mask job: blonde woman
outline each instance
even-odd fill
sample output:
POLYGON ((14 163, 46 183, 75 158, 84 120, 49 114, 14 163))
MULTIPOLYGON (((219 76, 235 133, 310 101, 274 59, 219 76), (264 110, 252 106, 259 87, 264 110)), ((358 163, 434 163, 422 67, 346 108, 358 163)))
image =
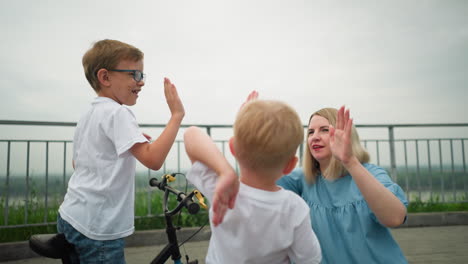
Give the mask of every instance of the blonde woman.
POLYGON ((405 222, 407 202, 403 191, 397 184, 392 181, 385 170, 373 164, 369 164, 369 155, 361 145, 349 111, 342 107, 338 110, 333 108, 324 108, 311 115, 309 122, 306 142, 307 146, 304 157, 302 167, 281 178, 277 183, 285 189, 293 191, 302 197, 311 208, 310 214, 312 225, 321 245, 322 251, 323 263, 407 263, 402 251, 391 235, 389 227, 396 227, 405 222))

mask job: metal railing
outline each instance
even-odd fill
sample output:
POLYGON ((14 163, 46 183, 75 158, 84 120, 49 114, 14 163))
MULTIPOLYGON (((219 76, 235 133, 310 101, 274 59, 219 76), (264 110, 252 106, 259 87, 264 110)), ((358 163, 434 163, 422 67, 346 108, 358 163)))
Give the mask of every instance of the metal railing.
MULTIPOLYGON (((424 130, 438 127, 449 128, 459 127, 468 130, 468 124, 380 124, 376 125, 356 125, 362 138, 362 131, 370 129, 373 136, 375 129, 380 129, 380 139, 361 138, 362 142, 372 156, 372 162, 387 169, 393 180, 403 188, 409 201, 416 200, 439 202, 468 202, 468 175, 466 169, 466 142, 465 131, 461 132, 462 137, 406 138, 395 138, 395 129, 411 128, 424 130)), ((56 222, 51 217, 51 209, 55 212, 65 193, 68 180, 72 173, 71 163, 72 151, 72 141, 68 139, 64 140, 38 139, 3 139, 0 133, 0 229, 18 227, 50 224, 56 222), (32 209, 35 205, 41 212, 40 221, 37 220, 37 213, 32 209), (21 221, 11 220, 20 214, 21 221), (34 221, 30 220, 31 213, 35 215, 34 221)), ((152 190, 148 187, 148 179, 157 175, 174 172, 185 172, 190 165, 181 140, 176 140, 163 168, 157 172, 146 169, 141 165, 137 166, 137 192, 143 192, 147 203, 145 212, 135 217, 155 216, 161 212, 152 212, 151 205, 152 190)), ((227 130, 226 137, 215 140, 222 152, 237 169, 237 164, 228 150, 227 138, 232 134, 232 125, 197 125, 206 129, 210 136, 221 130, 227 130)), ((16 121, 0 120, 0 125, 17 127, 21 126, 53 128, 74 127, 76 123, 66 122, 16 121)), ((140 124, 140 128, 163 129, 163 124, 140 124)), ((298 150, 298 155, 302 161, 304 144, 298 150)), ((181 125, 183 130, 192 125, 181 125)))

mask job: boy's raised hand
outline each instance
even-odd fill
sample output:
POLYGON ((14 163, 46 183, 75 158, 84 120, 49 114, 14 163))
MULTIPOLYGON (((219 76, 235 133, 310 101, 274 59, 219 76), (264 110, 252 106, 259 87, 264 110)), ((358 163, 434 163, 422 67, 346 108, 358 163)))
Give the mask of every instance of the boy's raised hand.
POLYGON ((235 172, 232 170, 230 173, 219 176, 215 189, 213 197, 213 214, 212 221, 215 227, 222 222, 225 215, 228 209, 233 209, 235 202, 239 189, 239 180, 235 172))
POLYGON ((239 180, 235 171, 215 144, 209 135, 203 130, 197 127, 188 127, 184 133, 184 143, 186 152, 192 163, 198 161, 215 171, 218 176, 216 182, 216 186, 213 193, 213 197, 210 201, 212 205, 211 208, 213 213, 212 218, 212 223, 216 226, 221 223, 228 209, 233 209, 239 188, 239 180))
MULTIPOLYGON (((213 214, 212 221, 214 226, 216 226, 222 222, 225 215, 228 209, 233 209, 235 202, 239 189, 239 180, 236 173, 232 170, 229 174, 220 175, 218 179, 213 197, 213 214)), ((258 91, 252 91, 248 96, 245 102, 241 106, 239 111, 243 108, 245 104, 258 98, 258 91)))
POLYGON ((251 92, 248 96, 246 100, 241 106, 239 110, 243 108, 245 104, 251 101, 258 99, 259 92, 255 91, 255 90, 251 92))
POLYGON ((142 133, 145 138, 149 141, 151 141, 152 137, 149 135, 145 133, 142 133))
POLYGON ((177 116, 184 117, 185 113, 184 107, 181 101, 176 88, 174 84, 167 78, 164 78, 164 91, 167 103, 171 112, 172 116, 177 116))

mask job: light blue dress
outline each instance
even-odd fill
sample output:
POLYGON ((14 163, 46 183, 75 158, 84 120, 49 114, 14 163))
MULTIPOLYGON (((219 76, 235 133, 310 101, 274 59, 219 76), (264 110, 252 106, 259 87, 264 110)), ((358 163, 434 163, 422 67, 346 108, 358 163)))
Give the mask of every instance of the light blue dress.
MULTIPOLYGON (((388 228, 380 224, 377 218, 371 211, 351 176, 347 175, 334 181, 329 181, 319 175, 315 184, 310 185, 305 182, 302 168, 299 168, 278 180, 277 184, 296 193, 304 199, 309 206, 313 229, 317 236, 322 248, 322 263, 408 263, 399 246, 393 238, 388 228)), ((366 169, 373 175, 388 189, 399 198, 404 205, 408 204, 402 189, 392 181, 384 169, 372 164, 363 164, 366 169)))

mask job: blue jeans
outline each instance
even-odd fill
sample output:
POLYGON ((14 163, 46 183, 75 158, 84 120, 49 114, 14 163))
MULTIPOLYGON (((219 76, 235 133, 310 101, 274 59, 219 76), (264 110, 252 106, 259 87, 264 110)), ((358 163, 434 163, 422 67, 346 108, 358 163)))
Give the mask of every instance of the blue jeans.
POLYGON ((124 251, 125 243, 123 238, 114 240, 106 240, 102 241, 90 239, 79 232, 66 221, 61 218, 59 213, 58 215, 57 222, 57 231, 64 234, 68 242, 74 245, 76 251, 71 254, 71 262, 74 264, 105 264, 109 263, 116 264, 125 264, 125 260, 124 251))

